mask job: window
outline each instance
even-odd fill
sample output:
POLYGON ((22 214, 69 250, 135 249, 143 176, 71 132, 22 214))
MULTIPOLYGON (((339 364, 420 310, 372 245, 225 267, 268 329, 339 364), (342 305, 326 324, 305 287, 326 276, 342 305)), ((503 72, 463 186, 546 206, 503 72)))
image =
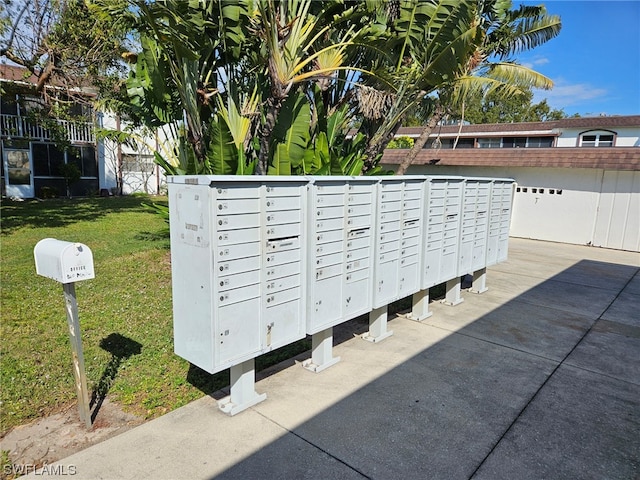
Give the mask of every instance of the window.
POLYGON ((478 147, 481 148, 501 148, 501 138, 497 137, 493 138, 478 138, 478 147))
POLYGON ((553 136, 545 136, 543 137, 528 137, 527 142, 527 148, 549 148, 553 146, 554 138, 553 136))
POLYGON ((82 177, 97 177, 97 164, 94 146, 89 145, 84 146, 73 146, 68 149, 67 156, 67 163, 75 163, 81 172, 82 177))
POLYGON ((34 169, 34 176, 48 176, 55 177, 60 176, 60 166, 64 164, 64 152, 56 148, 55 144, 37 143, 32 143, 32 150, 34 169))
MULTIPOLYGON (((457 143, 455 147, 456 149, 467 148, 474 148, 475 146, 475 139, 471 138, 459 138, 457 143)), ((452 144, 452 149, 453 147, 453 142, 452 144)))
POLYGON ((148 174, 153 173, 155 167, 154 156, 149 154, 139 154, 134 153, 130 154, 123 154, 122 159, 122 171, 125 173, 146 173, 148 174))
POLYGON ((503 148, 522 148, 526 147, 527 141, 527 137, 504 137, 503 140, 503 148))
POLYGON ((609 132, 603 133, 598 132, 581 134, 579 146, 584 147, 614 147, 614 134, 609 132))

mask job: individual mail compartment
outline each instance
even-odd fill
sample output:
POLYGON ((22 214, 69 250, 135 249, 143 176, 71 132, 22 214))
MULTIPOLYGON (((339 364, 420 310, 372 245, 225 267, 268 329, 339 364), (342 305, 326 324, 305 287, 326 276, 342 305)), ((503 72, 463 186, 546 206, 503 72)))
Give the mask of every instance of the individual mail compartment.
POLYGON ((300 196, 283 196, 281 197, 274 197, 266 199, 266 208, 267 212, 271 212, 281 210, 290 210, 299 209, 303 206, 301 204, 302 200, 300 196))
POLYGON ((372 193, 369 192, 365 193, 350 193, 347 198, 348 205, 361 205, 365 204, 369 205, 373 202, 372 198, 372 193))
POLYGON ((442 240, 444 237, 444 230, 439 230, 441 231, 432 232, 428 233, 426 237, 427 241, 429 242, 442 240))
POLYGON ((346 256, 347 262, 363 258, 368 258, 371 254, 371 249, 368 247, 364 248, 354 249, 347 251, 346 256))
POLYGON ((336 253, 318 256, 315 258, 315 262, 316 268, 324 267, 337 264, 341 264, 343 260, 343 252, 341 251, 336 253))
POLYGON ((253 270, 248 272, 238 273, 217 278, 217 283, 218 291, 223 292, 227 290, 234 289, 249 285, 257 285, 260 281, 260 270, 253 270))
POLYGON ((217 201, 229 199, 246 199, 253 198, 257 199, 260 198, 260 190, 255 184, 236 182, 232 184, 228 183, 219 183, 214 182, 210 185, 215 190, 217 201))
POLYGON ((354 193, 365 193, 372 192, 376 182, 354 182, 352 183, 348 183, 347 190, 349 194, 354 193))
POLYGON ((260 269, 261 267, 260 257, 254 257, 242 258, 234 260, 223 261, 216 263, 215 267, 218 277, 229 275, 233 275, 252 270, 260 269))
POLYGON ((446 181, 431 180, 429 187, 429 197, 444 197, 446 193, 447 186, 446 181))
POLYGON ((357 236, 348 239, 346 244, 347 250, 351 250, 363 248, 371 246, 371 240, 370 236, 366 235, 367 236, 357 236))
POLYGON ((216 221, 217 225, 217 229, 222 231, 248 228, 260 226, 260 213, 246 213, 248 214, 234 215, 218 215, 216 221))
POLYGON ((407 246, 401 247, 400 254, 401 257, 416 255, 418 254, 418 247, 417 245, 413 245, 411 246, 407 246))
POLYGON ((422 213, 419 207, 415 209, 404 209, 402 213, 402 216, 403 220, 412 220, 421 218, 422 214, 422 213))
POLYGON ((329 181, 327 182, 318 182, 314 183, 314 187, 318 195, 331 194, 337 194, 344 193, 346 187, 344 182, 333 182, 329 181))
POLYGON ((379 208, 379 209, 381 213, 388 212, 400 211, 402 207, 402 203, 399 199, 394 201, 384 201, 380 203, 379 208))
POLYGON ((259 241, 252 243, 244 243, 232 245, 219 246, 216 250, 218 261, 232 260, 240 258, 250 257, 260 255, 261 250, 259 241))
POLYGON ((370 227, 372 224, 372 215, 364 215, 362 216, 358 216, 348 217, 347 224, 348 229, 356 229, 366 227, 370 227))
POLYGON ((382 263, 398 259, 400 254, 399 250, 396 248, 392 249, 390 249, 386 251, 380 251, 378 255, 378 260, 381 264, 382 263))
POLYGON ((402 236, 405 237, 411 237, 420 235, 422 232, 420 219, 408 219, 404 221, 403 227, 403 231, 402 236))
POLYGON ((300 238, 296 236, 297 237, 290 237, 278 239, 268 240, 266 250, 268 253, 273 252, 277 252, 300 248, 300 238))
POLYGON ((422 184, 407 183, 402 197, 406 200, 423 200, 423 193, 422 184))
POLYGON ((401 190, 397 189, 399 190, 393 190, 385 191, 384 189, 380 195, 380 198, 381 202, 385 203, 390 202, 398 202, 402 200, 402 194, 401 190))
POLYGON ((401 269, 405 269, 412 265, 418 265, 418 267, 420 263, 420 259, 419 255, 415 254, 416 255, 410 255, 400 258, 400 263, 401 269))
POLYGON ((221 231, 217 233, 218 246, 231 245, 246 242, 260 242, 260 228, 250 228, 248 229, 244 229, 221 231))
POLYGON ((216 203, 215 209, 219 215, 230 215, 260 212, 260 198, 240 198, 238 199, 219 199, 216 203))
POLYGON ((319 280, 336 276, 342 275, 343 271, 343 264, 341 263, 335 264, 337 265, 324 266, 320 268, 316 268, 315 272, 315 276, 316 280, 319 280))
POLYGON ((445 247, 454 246, 458 245, 459 241, 459 239, 457 236, 453 236, 448 238, 447 239, 446 234, 443 240, 443 246, 445 247))
POLYGON ((401 224, 399 220, 396 221, 386 222, 379 223, 379 229, 380 233, 384 233, 394 231, 400 231, 400 226, 401 224))
POLYGON ((462 236, 466 236, 473 235, 475 231, 475 221, 465 220, 462 225, 461 234, 462 236))
POLYGON ((232 304, 258 297, 261 290, 259 285, 250 285, 241 287, 234 289, 218 292, 218 304, 221 306, 232 304))
POLYGON ((272 253, 267 254, 265 259, 267 267, 274 265, 278 265, 295 261, 299 261, 301 254, 299 248, 298 250, 294 250, 272 253))
POLYGON ((416 209, 419 210, 422 204, 422 202, 420 198, 412 199, 405 199, 403 202, 403 209, 406 210, 416 209))
POLYGON ((332 230, 344 229, 344 218, 342 217, 340 218, 326 219, 320 220, 316 220, 315 225, 317 232, 322 232, 332 230))
POLYGON ((456 225, 453 225, 454 228, 448 228, 448 225, 445 225, 444 234, 444 238, 458 238, 459 236, 459 230, 456 225))
POLYGON ((379 214, 380 223, 381 222, 396 222, 400 220, 401 216, 400 211, 395 211, 393 212, 384 212, 379 214))
POLYGON ((396 240, 395 241, 385 242, 378 245, 377 249, 379 253, 384 253, 393 251, 397 251, 399 247, 399 242, 400 241, 396 240))
POLYGON ((315 203, 317 207, 322 207, 343 206, 345 202, 345 197, 343 193, 337 194, 317 194, 315 198, 315 203))
POLYGON ((316 256, 326 255, 341 252, 344 250, 344 243, 341 239, 339 241, 317 244, 315 250, 316 256))
POLYGON ((429 224, 427 228, 427 236, 430 234, 434 233, 443 232, 444 230, 444 223, 439 223, 437 224, 429 224))
POLYGON ((401 238, 401 234, 400 229, 388 229, 385 231, 380 233, 379 240, 380 238, 380 243, 385 243, 398 240, 401 238))
POLYGON ((302 214, 301 210, 284 210, 278 211, 267 212, 266 217, 266 225, 268 226, 280 224, 286 224, 300 222, 301 220, 302 214))
MULTIPOLYGON (((345 276, 345 280, 347 284, 360 281, 361 280, 369 280, 371 273, 368 269, 358 269, 349 272, 345 276)), ((346 293, 348 294, 351 290, 347 290, 346 293)))
POLYGON ((400 244, 400 247, 418 246, 420 244, 421 238, 417 236, 415 236, 411 237, 403 238, 400 244))
POLYGON ((440 216, 444 215, 445 211, 444 207, 440 206, 436 207, 432 207, 430 206, 427 210, 427 216, 429 217, 433 217, 440 216))
POLYGON ((319 219, 343 218, 345 214, 344 206, 334 206, 330 207, 324 206, 322 207, 318 207, 315 212, 315 218, 319 219))
POLYGON ((352 272, 365 268, 369 269, 368 268, 370 264, 369 257, 369 255, 368 255, 364 257, 347 263, 346 266, 346 271, 348 272, 352 272))
POLYGON ((363 204, 361 205, 350 205, 347 209, 347 214, 349 217, 353 216, 368 215, 372 214, 372 204, 363 204))
POLYGON ((380 184, 380 188, 382 192, 386 192, 401 191, 403 190, 403 182, 398 179, 391 178, 387 179, 383 179, 380 184))
POLYGON ((277 278, 286 277, 298 274, 301 272, 301 267, 300 262, 290 262, 285 264, 270 266, 266 269, 265 275, 266 281, 270 281, 277 278))
POLYGON ((266 199, 272 199, 275 197, 286 197, 296 195, 302 195, 303 189, 303 183, 306 184, 306 182, 301 182, 301 184, 297 184, 294 182, 271 182, 265 187, 266 195, 266 199))
POLYGON ((318 232, 316 235, 316 244, 322 244, 332 242, 342 242, 344 235, 344 231, 341 229, 337 230, 334 230, 322 232, 318 232))
POLYGON ((284 303, 293 301, 300 298, 301 289, 299 285, 291 288, 276 292, 267 292, 266 297, 266 303, 267 307, 277 305, 284 303))
POLYGON ((285 224, 277 224, 269 226, 266 231, 267 237, 269 239, 275 239, 291 237, 300 236, 302 233, 302 227, 300 221, 295 223, 285 224))
POLYGON ((429 207, 443 207, 445 204, 445 200, 444 196, 440 197, 432 196, 429 199, 428 203, 429 207))

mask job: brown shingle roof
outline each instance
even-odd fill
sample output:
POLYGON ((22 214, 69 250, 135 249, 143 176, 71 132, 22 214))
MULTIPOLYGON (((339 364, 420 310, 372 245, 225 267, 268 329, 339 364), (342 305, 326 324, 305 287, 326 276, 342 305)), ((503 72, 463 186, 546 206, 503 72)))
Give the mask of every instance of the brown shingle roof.
MULTIPOLYGON (((621 147, 603 148, 573 147, 559 148, 550 148, 454 149, 423 149, 414 162, 414 166, 430 164, 441 165, 464 166, 545 167, 568 168, 595 168, 611 170, 640 170, 640 147, 621 147)), ((399 164, 409 151, 405 149, 386 149, 380 163, 387 164, 399 164)))
MULTIPOLYGON (((640 115, 631 115, 627 116, 609 116, 568 118, 559 120, 543 122, 503 123, 485 124, 463 125, 461 131, 458 125, 437 126, 433 131, 431 137, 440 134, 456 134, 460 131, 462 135, 489 133, 496 133, 500 132, 505 134, 523 132, 540 132, 540 134, 554 134, 549 132, 556 130, 555 134, 559 134, 561 129, 574 128, 594 129, 598 128, 605 129, 624 127, 640 127, 640 115)), ((396 135, 419 136, 424 127, 402 127, 396 135)))

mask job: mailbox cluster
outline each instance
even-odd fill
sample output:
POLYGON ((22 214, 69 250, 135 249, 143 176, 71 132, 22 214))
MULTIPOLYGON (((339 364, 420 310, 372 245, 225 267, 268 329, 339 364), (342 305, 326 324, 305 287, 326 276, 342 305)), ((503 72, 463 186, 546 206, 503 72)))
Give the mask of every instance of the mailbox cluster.
POLYGON ((312 358, 304 366, 318 372, 339 360, 331 357, 332 327, 360 315, 373 312, 369 340, 376 341, 392 334, 386 331, 386 306, 394 301, 414 294, 414 310, 409 316, 419 320, 428 317, 428 288, 448 281, 447 303, 459 303, 459 276, 473 273, 475 292, 484 291, 485 267, 506 259, 514 181, 505 179, 423 176, 357 177, 286 177, 170 176, 169 187, 175 353, 211 373, 231 367, 231 398, 221 402, 221 409, 233 414, 264 399, 253 390, 253 359, 259 355, 312 334, 312 358), (378 323, 373 329, 374 312, 378 323))

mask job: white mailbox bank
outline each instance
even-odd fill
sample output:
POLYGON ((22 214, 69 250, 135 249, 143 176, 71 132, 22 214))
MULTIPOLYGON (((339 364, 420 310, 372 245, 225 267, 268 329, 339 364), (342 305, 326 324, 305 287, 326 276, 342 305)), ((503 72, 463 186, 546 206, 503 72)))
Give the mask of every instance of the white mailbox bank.
POLYGON ((322 177, 173 176, 168 179, 170 218, 175 353, 211 373, 231 368, 231 395, 218 403, 223 412, 233 415, 263 400, 267 396, 255 393, 254 357, 311 335, 313 356, 302 365, 317 373, 339 361, 332 356, 333 326, 369 312, 370 331, 362 337, 374 343, 393 334, 387 330, 387 305, 393 301, 413 295, 413 308, 408 317, 418 321, 428 317, 428 288, 447 282, 446 304, 455 305, 460 302, 460 276, 470 273, 474 275, 473 292, 484 292, 486 266, 506 259, 514 180, 439 176, 322 177))
POLYGON ((72 349, 73 369, 78 400, 79 416, 89 429, 92 424, 89 408, 89 402, 86 378, 75 288, 75 282, 95 278, 93 259, 92 251, 84 244, 58 240, 51 237, 38 242, 34 248, 34 257, 37 274, 62 283, 65 300, 70 340, 72 349))

